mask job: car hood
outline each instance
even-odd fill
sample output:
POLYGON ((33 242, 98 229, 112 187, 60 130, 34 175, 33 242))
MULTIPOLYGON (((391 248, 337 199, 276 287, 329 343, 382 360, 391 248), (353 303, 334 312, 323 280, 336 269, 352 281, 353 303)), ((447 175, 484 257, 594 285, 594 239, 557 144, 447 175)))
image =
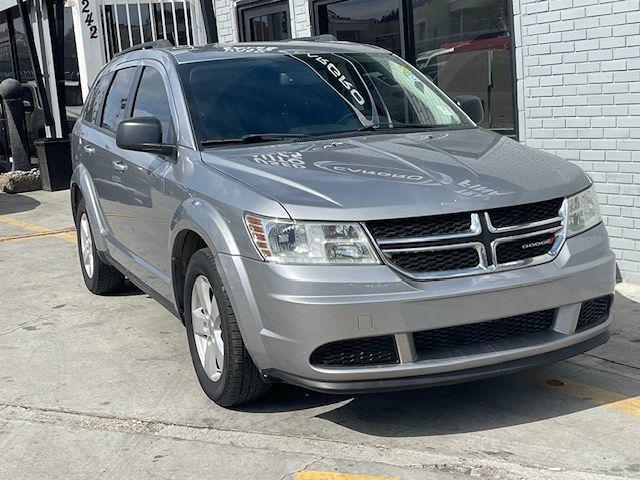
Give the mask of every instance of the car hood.
POLYGON ((248 185, 281 203, 293 219, 330 220, 365 220, 430 215, 479 210, 540 201, 573 194, 588 186, 590 181, 580 168, 555 156, 533 149, 493 132, 480 129, 459 130, 393 134, 379 134, 288 143, 273 143, 251 146, 210 148, 203 152, 204 163, 248 185))

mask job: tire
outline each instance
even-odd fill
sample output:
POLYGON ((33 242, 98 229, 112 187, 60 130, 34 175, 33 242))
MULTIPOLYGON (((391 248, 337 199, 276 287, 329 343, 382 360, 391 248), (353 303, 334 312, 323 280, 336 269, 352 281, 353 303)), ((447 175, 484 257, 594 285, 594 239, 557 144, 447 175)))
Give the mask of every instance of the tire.
POLYGON ((188 264, 184 286, 185 321, 190 353, 198 380, 205 394, 219 406, 230 407, 254 401, 267 393, 270 388, 253 362, 245 346, 228 296, 220 276, 215 267, 214 257, 209 249, 205 248, 194 253, 188 264), (209 316, 206 312, 204 296, 209 297, 209 316), (209 365, 206 370, 203 364, 209 365), (216 308, 219 314, 215 316, 216 308))
POLYGON ((123 288, 125 281, 125 276, 111 266, 102 261, 96 249, 92 230, 88 218, 85 202, 81 198, 76 211, 76 227, 78 251, 81 269, 85 284, 88 290, 97 295, 104 295, 118 291, 123 288), (88 229, 88 236, 83 238, 83 229, 88 229), (91 260, 87 261, 89 257, 84 254, 85 247, 87 249, 86 253, 91 255, 91 260), (86 242, 88 238, 91 242, 86 242))

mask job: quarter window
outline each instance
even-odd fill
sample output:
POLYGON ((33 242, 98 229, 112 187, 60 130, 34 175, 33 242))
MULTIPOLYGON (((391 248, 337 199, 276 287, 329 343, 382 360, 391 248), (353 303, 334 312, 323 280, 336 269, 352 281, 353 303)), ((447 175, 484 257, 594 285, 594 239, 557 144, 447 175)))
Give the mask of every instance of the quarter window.
POLYGON ((148 117, 150 116, 158 118, 162 124, 163 130, 163 142, 169 142, 173 136, 173 126, 170 107, 164 83, 161 76, 160 72, 154 68, 149 67, 145 67, 143 72, 134 103, 133 117, 148 117))
POLYGON ((121 120, 123 120, 127 110, 127 105, 130 89, 135 77, 136 67, 129 67, 117 71, 106 98, 104 108, 101 125, 105 129, 115 132, 121 120))
POLYGON ((110 82, 111 76, 107 74, 101 77, 96 83, 92 89, 84 109, 83 117, 85 121, 96 124, 99 114, 100 105, 106 91, 110 82))

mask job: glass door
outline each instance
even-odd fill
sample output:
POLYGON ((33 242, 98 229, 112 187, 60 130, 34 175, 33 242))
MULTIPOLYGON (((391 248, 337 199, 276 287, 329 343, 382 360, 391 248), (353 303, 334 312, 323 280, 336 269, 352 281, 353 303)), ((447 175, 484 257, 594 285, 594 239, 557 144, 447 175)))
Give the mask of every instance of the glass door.
POLYGON ((239 5, 240 26, 241 24, 240 34, 241 40, 246 42, 263 41, 276 41, 290 39, 290 20, 288 2, 284 1, 279 1, 266 4, 261 4, 255 5, 255 3, 245 7, 239 5))
POLYGON ((326 1, 322 0, 314 4, 314 10, 316 21, 316 33, 321 34, 332 34, 339 40, 356 42, 380 46, 401 56, 405 54, 404 44, 402 32, 403 18, 403 12, 401 0, 356 0, 326 1))

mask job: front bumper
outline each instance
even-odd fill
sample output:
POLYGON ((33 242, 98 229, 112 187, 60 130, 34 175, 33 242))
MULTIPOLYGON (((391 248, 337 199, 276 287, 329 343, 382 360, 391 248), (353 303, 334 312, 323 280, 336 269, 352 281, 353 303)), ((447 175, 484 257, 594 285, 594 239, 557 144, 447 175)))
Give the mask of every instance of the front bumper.
POLYGON ((258 367, 268 375, 314 389, 339 392, 366 391, 391 388, 412 388, 423 385, 451 383, 500 374, 573 356, 606 341, 611 318, 587 330, 574 332, 582 301, 613 294, 615 282, 615 259, 609 248, 605 227, 600 225, 568 240, 557 257, 549 263, 510 271, 436 281, 416 282, 403 277, 386 266, 286 266, 269 264, 237 256, 219 255, 218 260, 248 349, 258 367), (515 340, 486 344, 479 348, 462 348, 451 354, 438 358, 426 358, 416 353, 412 333, 421 331, 475 323, 550 309, 556 310, 553 326, 549 331, 525 342, 515 340), (309 358, 316 348, 337 340, 393 335, 400 356, 397 364, 349 367, 329 367, 312 365, 309 358))

